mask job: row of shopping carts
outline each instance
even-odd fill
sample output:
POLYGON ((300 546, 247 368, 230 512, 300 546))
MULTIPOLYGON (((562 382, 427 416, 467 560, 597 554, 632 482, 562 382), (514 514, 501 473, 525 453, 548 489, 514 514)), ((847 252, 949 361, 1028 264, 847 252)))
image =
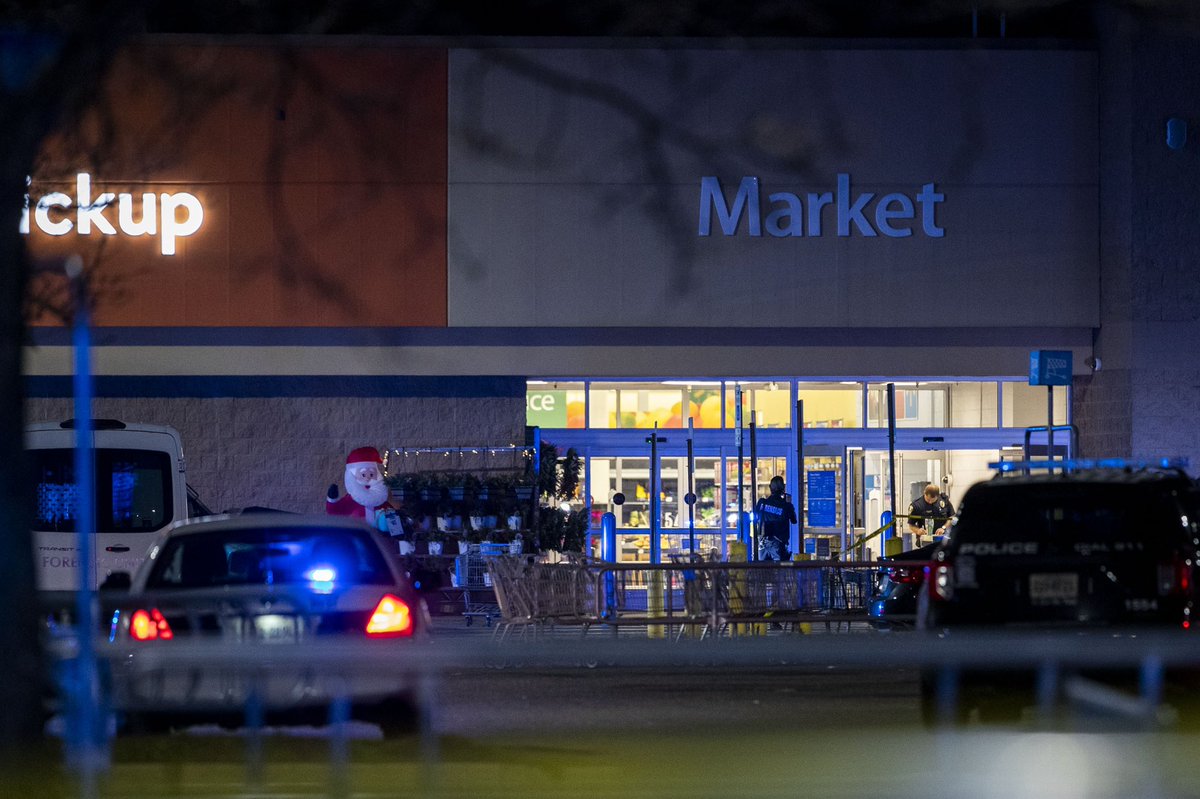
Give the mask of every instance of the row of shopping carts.
POLYGON ((496 599, 492 578, 488 568, 488 562, 503 556, 511 557, 510 545, 497 543, 469 544, 467 551, 460 553, 455 559, 452 586, 448 592, 462 603, 464 616, 468 625, 475 619, 482 619, 489 627, 501 614, 500 604, 496 599))
POLYGON ((815 622, 840 625, 865 624, 867 605, 876 597, 878 564, 829 562, 767 563, 737 563, 701 560, 667 564, 615 564, 579 558, 559 563, 542 563, 529 556, 518 558, 499 556, 483 559, 497 603, 492 611, 501 619, 502 637, 517 626, 537 633, 551 627, 573 626, 584 632, 599 626, 617 629, 640 626, 661 637, 757 634, 778 630, 795 630, 815 622))

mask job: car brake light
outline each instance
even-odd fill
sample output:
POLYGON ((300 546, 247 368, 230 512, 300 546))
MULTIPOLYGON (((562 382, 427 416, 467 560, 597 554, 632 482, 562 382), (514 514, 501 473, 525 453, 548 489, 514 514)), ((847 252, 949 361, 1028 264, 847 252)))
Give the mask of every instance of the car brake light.
POLYGON ((132 614, 130 621, 130 634, 133 639, 138 641, 157 640, 173 640, 173 632, 168 623, 159 610, 155 609, 148 610, 139 609, 132 614))
POLYGON ((413 623, 411 611, 407 603, 392 594, 387 594, 379 601, 366 626, 367 635, 375 637, 396 637, 413 635, 413 623))
POLYGON ((895 567, 888 569, 888 578, 894 582, 904 584, 911 584, 920 583, 923 578, 923 570, 917 568, 903 567, 895 567))
POLYGON ((949 563, 942 562, 924 568, 930 599, 945 601, 950 600, 953 594, 952 569, 949 563))
POLYGON ((1159 595, 1179 596, 1188 594, 1191 588, 1192 566, 1191 560, 1177 556, 1169 562, 1159 565, 1159 595))

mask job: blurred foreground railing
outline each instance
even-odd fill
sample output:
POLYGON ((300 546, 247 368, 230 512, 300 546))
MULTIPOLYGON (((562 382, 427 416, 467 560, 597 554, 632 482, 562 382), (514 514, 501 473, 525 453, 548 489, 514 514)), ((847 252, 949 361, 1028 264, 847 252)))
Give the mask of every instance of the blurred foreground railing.
MULTIPOLYGON (((1037 700, 1045 707, 1070 697, 1070 683, 1062 678, 1077 669, 1130 669, 1140 675, 1139 692, 1121 699, 1100 697, 1144 727, 1155 724, 1167 668, 1200 669, 1200 637, 1182 632, 1105 630, 1090 635, 1023 632, 974 632, 940 636, 928 633, 744 636, 683 639, 673 646, 644 636, 543 637, 502 643, 479 634, 413 641, 321 641, 285 644, 171 641, 141 646, 113 646, 98 640, 95 648, 105 666, 107 693, 100 699, 110 710, 123 711, 122 699, 137 694, 130 687, 163 679, 215 673, 243 682, 247 690, 243 702, 232 706, 244 718, 247 785, 252 791, 263 779, 263 681, 291 672, 302 676, 310 687, 328 698, 331 795, 346 796, 349 762, 348 725, 351 696, 348 687, 361 677, 384 673, 407 677, 420 712, 417 722, 422 763, 431 766, 440 761, 436 719, 442 675, 467 669, 511 668, 554 669, 587 667, 667 670, 699 667, 735 670, 769 666, 922 669, 936 677, 941 720, 951 720, 958 676, 971 669, 1026 670, 1037 674, 1037 700)), ((71 649, 59 651, 69 662, 71 649)), ((175 706, 188 710, 186 700, 175 706)))

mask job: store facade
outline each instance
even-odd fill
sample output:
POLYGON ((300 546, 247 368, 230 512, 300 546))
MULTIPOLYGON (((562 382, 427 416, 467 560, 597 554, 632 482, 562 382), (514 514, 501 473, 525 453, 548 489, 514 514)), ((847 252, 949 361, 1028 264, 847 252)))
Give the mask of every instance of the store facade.
MULTIPOLYGON (((931 482, 942 486, 955 503, 970 484, 991 475, 990 463, 1023 458, 1026 428, 1046 424, 1048 401, 1054 401, 1055 425, 1067 425, 1069 398, 1063 389, 1051 400, 1046 389, 1015 379, 957 381, 921 380, 796 380, 781 376, 770 379, 734 380, 697 379, 629 380, 530 380, 527 389, 527 420, 558 446, 575 448, 584 458, 585 472, 580 502, 588 501, 595 526, 604 512, 614 512, 623 558, 647 561, 650 533, 657 527, 665 551, 725 551, 738 537, 739 510, 748 513, 773 476, 782 476, 802 515, 803 531, 796 529, 791 548, 816 554, 841 551, 879 528, 891 506, 891 463, 895 463, 898 514, 931 482), (888 429, 889 384, 896 415, 894 429, 888 429), (657 510, 650 503, 653 484, 661 488, 657 510), (737 403, 740 395, 743 411, 739 433, 737 403), (697 497, 693 506, 685 502, 689 490, 697 497), (804 478, 797 466, 803 452, 804 478), (612 502, 619 492, 625 501, 612 502)), ((1044 434, 1030 439, 1031 449, 1041 456, 1048 442, 1044 434)), ((1054 449, 1061 458, 1068 450, 1067 436, 1060 433, 1054 449)), ((874 555, 883 552, 883 535, 867 543, 874 555)))
MULTIPOLYGON (((144 52, 121 62, 109 101, 118 113, 118 147, 98 161, 79 157, 77 143, 55 140, 31 185, 28 227, 34 253, 48 259, 104 242, 96 273, 98 413, 180 427, 195 484, 220 508, 257 504, 317 511, 346 451, 363 443, 389 449, 513 444, 535 423, 549 441, 583 452, 594 519, 619 490, 631 500, 617 511, 633 558, 649 522, 639 496, 653 464, 667 496, 659 522, 672 531, 688 526, 680 495, 689 416, 697 465, 699 526, 715 545, 727 540, 737 480, 734 397, 741 388, 744 422, 756 421, 757 485, 776 472, 810 501, 805 530, 830 541, 875 528, 887 498, 887 385, 896 391, 897 501, 905 507, 914 485, 948 476, 953 498, 1048 419, 1047 391, 1027 385, 1031 350, 1071 352, 1076 387, 1056 391, 1053 422, 1098 424, 1105 389, 1092 378, 1098 333, 1114 311, 1101 289, 1110 192, 1102 186, 1106 68, 1095 48, 1030 49, 838 43, 737 49, 711 45, 413 47, 397 41, 351 50, 335 45, 150 46, 149 52, 220 86, 158 160, 144 155, 164 142, 147 119, 179 105, 170 82, 122 92, 144 52), (656 423, 665 441, 652 465, 646 440, 656 423)), ((69 416, 68 333, 42 314, 26 359, 31 420, 69 416)), ((34 285, 49 296, 62 289, 51 274, 34 285)))

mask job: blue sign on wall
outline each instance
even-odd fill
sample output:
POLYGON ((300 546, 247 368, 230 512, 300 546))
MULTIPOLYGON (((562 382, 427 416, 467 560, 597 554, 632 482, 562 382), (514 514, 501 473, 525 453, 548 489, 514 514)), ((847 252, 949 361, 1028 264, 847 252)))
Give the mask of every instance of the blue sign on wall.
POLYGON ((1073 353, 1069 351, 1057 351, 1037 350, 1031 352, 1030 360, 1029 385, 1054 386, 1071 386, 1073 353))
POLYGON ((831 470, 807 471, 807 485, 806 496, 808 512, 808 526, 815 527, 836 527, 836 482, 837 472, 831 470))

